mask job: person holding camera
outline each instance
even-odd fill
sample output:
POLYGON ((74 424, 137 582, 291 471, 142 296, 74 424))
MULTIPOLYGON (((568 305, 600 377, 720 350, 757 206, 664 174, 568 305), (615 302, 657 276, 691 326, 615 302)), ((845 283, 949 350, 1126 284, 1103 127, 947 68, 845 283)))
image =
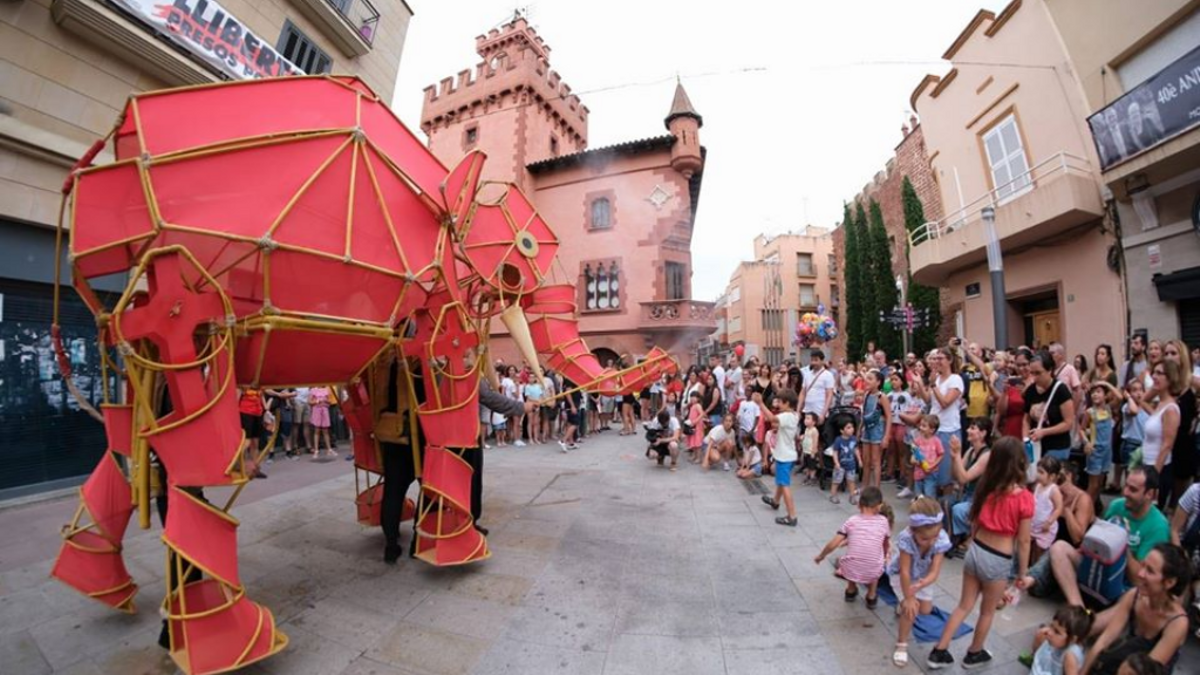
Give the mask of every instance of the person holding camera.
POLYGON ((677 471, 679 452, 679 443, 682 437, 682 428, 678 418, 671 415, 667 410, 663 409, 658 412, 656 419, 646 424, 646 437, 649 444, 648 453, 653 452, 657 454, 657 464, 662 467, 667 454, 671 457, 670 471, 677 471))

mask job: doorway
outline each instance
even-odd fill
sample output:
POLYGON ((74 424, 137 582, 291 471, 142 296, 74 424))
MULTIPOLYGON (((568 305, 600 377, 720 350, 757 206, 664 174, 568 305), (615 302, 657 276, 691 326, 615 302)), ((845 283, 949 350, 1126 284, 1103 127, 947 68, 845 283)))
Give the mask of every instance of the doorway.
POLYGON ((601 347, 593 350, 592 352, 599 362, 602 367, 606 367, 611 366, 618 369, 620 368, 620 357, 616 352, 607 348, 601 347))
POLYGON ((1049 346, 1052 342, 1061 342, 1061 318, 1057 290, 1052 290, 1010 301, 1010 303, 1023 318, 1023 342, 1035 350, 1049 346))

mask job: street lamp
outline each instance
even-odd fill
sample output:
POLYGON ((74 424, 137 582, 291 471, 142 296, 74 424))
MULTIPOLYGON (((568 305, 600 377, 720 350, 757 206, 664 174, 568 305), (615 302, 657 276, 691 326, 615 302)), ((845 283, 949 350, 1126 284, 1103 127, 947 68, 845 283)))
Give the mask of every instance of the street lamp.
POLYGON ((986 244, 986 251, 991 281, 994 326, 995 332, 995 349, 1000 350, 1007 349, 1008 335, 1007 331, 1006 298, 1003 267, 1003 260, 1000 245, 995 226, 995 209, 991 204, 980 210, 985 230, 986 244))

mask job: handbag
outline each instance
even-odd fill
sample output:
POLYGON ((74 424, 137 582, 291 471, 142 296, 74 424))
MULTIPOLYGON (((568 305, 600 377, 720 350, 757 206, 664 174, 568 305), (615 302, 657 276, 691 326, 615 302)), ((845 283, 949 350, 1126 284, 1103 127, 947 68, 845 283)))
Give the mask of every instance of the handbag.
MULTIPOLYGON (((1028 484, 1037 481, 1037 465, 1042 456, 1042 442, 1025 438, 1027 461, 1026 475, 1028 484)), ((1053 400, 1055 394, 1062 383, 1056 379, 1043 406, 1035 429, 1041 429, 1045 423, 1049 407, 1053 400)))
POLYGON ((409 441, 406 429, 408 418, 407 414, 399 412, 385 412, 380 413, 373 430, 375 438, 382 442, 401 444, 407 444, 409 441))

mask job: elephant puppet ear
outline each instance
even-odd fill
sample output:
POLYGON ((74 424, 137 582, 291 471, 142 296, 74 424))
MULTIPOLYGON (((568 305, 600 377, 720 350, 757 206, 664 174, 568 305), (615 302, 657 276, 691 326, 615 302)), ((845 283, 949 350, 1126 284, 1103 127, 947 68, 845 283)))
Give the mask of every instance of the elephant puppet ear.
POLYGON ((476 150, 465 155, 451 173, 441 182, 440 189, 443 205, 446 211, 453 219, 455 230, 460 231, 466 221, 467 215, 478 190, 479 180, 486 157, 483 152, 476 150))

